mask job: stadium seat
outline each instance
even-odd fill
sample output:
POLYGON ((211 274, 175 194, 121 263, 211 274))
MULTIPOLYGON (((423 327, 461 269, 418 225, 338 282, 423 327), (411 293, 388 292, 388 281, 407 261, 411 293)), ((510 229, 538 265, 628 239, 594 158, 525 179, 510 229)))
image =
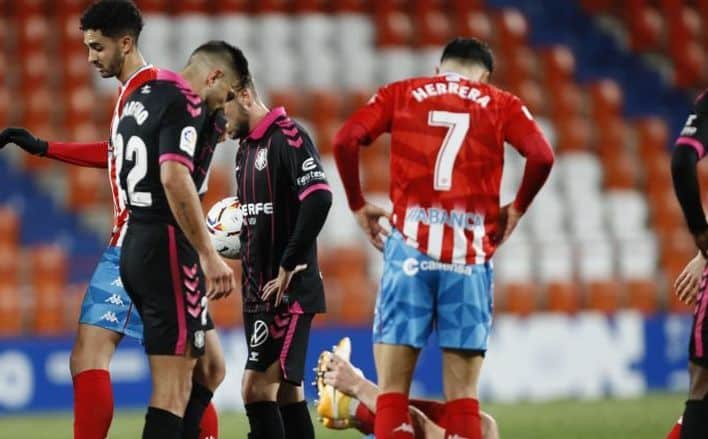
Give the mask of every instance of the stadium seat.
POLYGON ((0 205, 0 245, 4 248, 15 248, 19 245, 20 229, 20 219, 18 214, 13 207, 6 205, 0 205))
POLYGON ((609 229, 615 237, 622 239, 627 239, 639 236, 645 237, 646 229, 648 222, 648 207, 644 195, 638 191, 632 190, 609 190, 604 197, 604 209, 609 229))
POLYGON ((3 280, 0 284, 0 337, 18 336, 22 334, 23 326, 23 319, 22 292, 17 284, 8 283, 3 280))
POLYGON ((414 32, 414 26, 411 18, 407 13, 397 10, 391 10, 386 12, 378 13, 375 18, 377 30, 377 43, 379 47, 397 47, 406 46, 412 43, 414 32))
POLYGON ((607 280, 601 281, 597 281, 591 281, 587 283, 588 294, 587 303, 587 308, 591 310, 602 312, 608 314, 618 311, 623 305, 623 301, 621 286, 616 280, 607 280))
POLYGON ((20 269, 21 267, 21 262, 22 250, 16 246, 9 243, 0 245, 0 278, 4 284, 15 286, 20 285, 21 275, 20 269))
POLYGON ((55 335, 61 333, 65 328, 63 294, 64 284, 51 281, 45 281, 33 284, 34 299, 33 328, 35 333, 42 335, 55 335))
POLYGON ((457 29, 457 34, 465 36, 478 38, 489 42, 493 42, 494 34, 493 29, 493 25, 487 14, 480 10, 474 9, 469 9, 465 4, 470 2, 455 2, 460 6, 453 16, 456 22, 455 28, 457 29))
MULTIPOLYGON (((202 13, 182 12, 184 13, 174 17, 171 21, 172 40, 174 45, 171 53, 175 60, 172 64, 176 63, 176 67, 180 67, 186 63, 186 61, 197 46, 203 42, 209 41, 219 36, 214 34, 214 27, 210 17, 202 13), (182 35, 189 35, 189 38, 178 38, 182 35)), ((188 6, 194 2, 182 0, 181 6, 188 6)))
POLYGON ((658 285, 656 280, 652 277, 644 279, 637 279, 626 282, 627 296, 627 303, 629 308, 640 312, 646 315, 654 314, 658 309, 658 285))
POLYGON ((590 94, 592 102, 592 110, 595 120, 607 117, 615 117, 621 114, 623 102, 623 93, 618 83, 609 79, 604 79, 590 85, 590 94))
POLYGON ((662 42, 665 27, 663 17, 656 8, 649 6, 641 8, 638 12, 630 14, 630 21, 631 43, 633 49, 641 52, 659 48, 662 42))
POLYGON ((581 298, 577 284, 572 280, 564 281, 559 280, 547 283, 546 300, 546 308, 549 312, 571 314, 578 312, 581 307, 581 298))
POLYGON ((611 190, 628 190, 636 187, 639 180, 640 170, 636 159, 632 153, 624 149, 620 149, 615 152, 614 156, 609 154, 601 156, 604 170, 604 188, 611 190))
POLYGON ((416 54, 412 49, 396 47, 397 48, 387 48, 383 49, 378 52, 378 62, 379 74, 378 83, 384 83, 392 82, 402 78, 411 77, 416 75, 418 71, 417 58, 416 54))
POLYGON ((703 47, 698 43, 694 41, 687 41, 677 48, 674 54, 675 68, 675 73, 674 82, 676 86, 684 88, 697 87, 702 86, 706 77, 706 56, 703 47))
POLYGON ((30 252, 32 284, 37 288, 45 288, 46 291, 54 291, 62 288, 66 283, 68 272, 68 262, 66 252, 60 247, 56 245, 43 245, 32 248, 30 252))
POLYGON ((527 40, 529 27, 525 17, 519 10, 511 8, 505 8, 500 11, 497 16, 495 22, 495 28, 497 29, 499 45, 503 53, 510 54, 512 50, 520 46, 525 45, 527 40))
POLYGON ((50 28, 50 24, 48 19, 42 15, 30 12, 32 8, 24 6, 35 3, 35 0, 31 0, 27 2, 23 2, 22 14, 18 22, 18 37, 19 35, 18 48, 20 53, 25 53, 45 49, 49 40, 50 28))
POLYGON ((527 316, 538 310, 538 288, 536 284, 530 282, 526 283, 519 283, 511 282, 499 287, 500 291, 495 291, 495 298, 502 298, 495 303, 495 310, 497 310, 521 316, 527 316))
MULTIPOLYGON (((556 124, 557 130, 557 139, 556 143, 559 152, 568 152, 585 151, 591 148, 592 132, 592 127, 589 121, 586 117, 579 115, 572 115, 568 116, 564 115, 556 124)), ((557 111, 557 106, 554 110, 557 111)))
POLYGON ((67 203, 71 209, 80 210, 94 206, 100 200, 100 194, 96 191, 106 179, 106 171, 102 169, 89 168, 72 166, 67 168, 69 184, 68 198, 67 203))
POLYGON ((441 9, 427 9, 417 12, 414 20, 416 44, 420 47, 433 46, 437 47, 442 46, 452 37, 454 28, 446 15, 441 9))

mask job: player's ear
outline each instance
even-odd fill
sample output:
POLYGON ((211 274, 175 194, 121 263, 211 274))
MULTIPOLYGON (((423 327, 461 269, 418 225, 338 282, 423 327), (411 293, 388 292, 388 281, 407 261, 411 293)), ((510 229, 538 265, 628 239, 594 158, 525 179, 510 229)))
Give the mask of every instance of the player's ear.
POLYGON ((131 36, 127 34, 120 38, 120 45, 123 55, 127 55, 133 48, 135 45, 135 40, 131 36))
POLYGON ((224 76, 224 72, 220 69, 219 70, 218 68, 213 70, 208 74, 206 82, 207 86, 212 87, 215 85, 218 80, 224 76))
POLYGON ((243 87, 237 91, 236 98, 239 104, 244 108, 249 109, 253 104, 254 99, 253 98, 252 92, 249 87, 243 87))
POLYGON ((489 82, 491 77, 491 73, 489 71, 485 71, 482 75, 480 79, 480 82, 484 83, 488 83, 489 82))

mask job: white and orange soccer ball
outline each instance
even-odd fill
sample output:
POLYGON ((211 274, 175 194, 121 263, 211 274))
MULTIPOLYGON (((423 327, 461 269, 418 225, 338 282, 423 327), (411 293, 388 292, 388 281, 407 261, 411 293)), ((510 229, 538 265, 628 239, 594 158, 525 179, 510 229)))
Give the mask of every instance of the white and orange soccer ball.
POLYGON ((243 222, 243 216, 240 203, 237 197, 228 197, 214 204, 210 209, 206 218, 207 227, 210 234, 212 243, 220 255, 226 258, 233 259, 238 259, 240 256, 240 233, 243 222))

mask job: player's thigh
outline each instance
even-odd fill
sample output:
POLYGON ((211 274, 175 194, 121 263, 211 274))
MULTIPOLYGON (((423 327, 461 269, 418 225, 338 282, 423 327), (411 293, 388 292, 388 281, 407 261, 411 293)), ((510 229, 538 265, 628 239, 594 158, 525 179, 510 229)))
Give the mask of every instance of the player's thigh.
POLYGON ((379 387, 381 393, 395 392, 408 394, 410 389, 410 385, 420 350, 411 346, 376 343, 374 346, 374 355, 379 387))
POLYGON ((242 379, 242 398, 245 404, 261 401, 277 401, 279 387, 282 381, 282 375, 279 362, 273 362, 269 365, 261 370, 249 369, 245 369, 242 379))
POLYGON ((689 399, 696 400, 702 400, 708 398, 708 367, 693 362, 689 362, 690 387, 689 390, 689 399))
POLYGON ((298 385, 293 384, 288 382, 282 382, 279 387, 277 397, 277 401, 281 406, 285 406, 291 404, 297 403, 305 400, 305 396, 304 391, 302 384, 298 385))
POLYGON ((455 270, 450 270, 439 272, 439 278, 436 303, 436 328, 438 336, 438 343, 441 348, 445 348, 486 352, 491 329, 493 310, 493 271, 491 263, 474 265, 454 265, 455 270))
POLYGON ((123 336, 116 332, 101 327, 84 324, 79 324, 77 333, 77 337, 72 350, 70 360, 70 369, 73 376, 87 370, 99 369, 108 370, 111 359, 117 346, 120 342, 123 336))
POLYGON ((186 356, 163 355, 149 355, 148 359, 151 371, 153 390, 151 398, 150 405, 170 411, 181 417, 187 404, 191 390, 192 374, 197 359, 188 353, 186 356))
POLYGON ((442 359, 443 373, 443 388, 445 399, 449 401, 462 398, 477 398, 478 392, 478 382, 484 358, 482 352, 472 350, 446 349, 443 349, 442 359))
POLYGON ((205 345, 205 352, 203 356, 199 357, 194 372, 194 380, 205 386, 213 392, 223 380, 226 372, 225 367, 225 361, 223 349, 218 335, 215 329, 206 330, 205 345))
POLYGON ((431 258, 406 245, 398 231, 386 240, 384 252, 384 268, 376 303, 373 330, 373 343, 396 345, 404 345, 419 349, 425 346, 433 328, 434 309, 436 284, 433 272, 424 270, 431 258))

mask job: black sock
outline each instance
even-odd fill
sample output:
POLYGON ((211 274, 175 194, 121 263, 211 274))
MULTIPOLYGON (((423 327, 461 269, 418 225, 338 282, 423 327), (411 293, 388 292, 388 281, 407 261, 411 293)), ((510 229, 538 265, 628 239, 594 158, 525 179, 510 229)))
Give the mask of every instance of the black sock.
POLYGON ((279 407, 286 433, 286 438, 299 439, 315 439, 314 429, 306 401, 302 401, 295 403, 279 407))
POLYGON ((680 439, 703 439, 708 437, 708 422, 705 421, 708 419, 708 401, 692 400, 688 400, 683 415, 680 439))
POLYGON ((184 413, 182 439, 198 439, 200 431, 200 425, 203 414, 205 410, 212 398, 213 394, 208 388, 193 380, 189 401, 184 413))
POLYGON ((246 413, 248 417, 251 431, 249 435, 249 439, 285 439, 285 432, 283 423, 277 403, 273 401, 261 401, 252 403, 245 404, 246 413))
POLYGON ((148 407, 145 424, 143 432, 142 439, 180 439, 182 430, 182 418, 179 417, 168 411, 153 407, 148 407))

